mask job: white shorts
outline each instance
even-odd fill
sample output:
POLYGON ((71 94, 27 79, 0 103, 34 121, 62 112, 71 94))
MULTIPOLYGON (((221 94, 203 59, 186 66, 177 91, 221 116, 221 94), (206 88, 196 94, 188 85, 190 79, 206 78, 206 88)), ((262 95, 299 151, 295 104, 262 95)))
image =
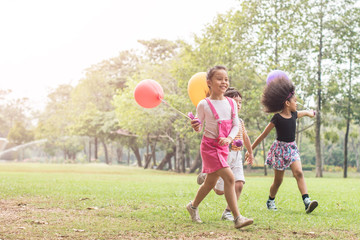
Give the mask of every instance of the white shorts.
MULTIPOLYGON (((245 183, 245 179, 243 169, 242 155, 242 151, 232 151, 230 150, 227 160, 227 162, 231 169, 234 175, 235 181, 235 182, 239 181, 243 181, 241 182, 245 183)), ((215 186, 215 189, 222 191, 224 191, 224 182, 222 178, 220 177, 217 182, 215 186)))

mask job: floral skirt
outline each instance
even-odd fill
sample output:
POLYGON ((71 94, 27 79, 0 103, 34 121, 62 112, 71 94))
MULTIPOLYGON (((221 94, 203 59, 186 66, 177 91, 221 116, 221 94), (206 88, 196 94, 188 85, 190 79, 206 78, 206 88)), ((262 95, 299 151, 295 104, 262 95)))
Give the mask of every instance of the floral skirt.
POLYGON ((294 161, 299 160, 300 160, 300 155, 297 146, 295 142, 284 142, 276 140, 275 140, 270 148, 265 164, 271 166, 275 169, 278 170, 284 170, 290 166, 294 161))

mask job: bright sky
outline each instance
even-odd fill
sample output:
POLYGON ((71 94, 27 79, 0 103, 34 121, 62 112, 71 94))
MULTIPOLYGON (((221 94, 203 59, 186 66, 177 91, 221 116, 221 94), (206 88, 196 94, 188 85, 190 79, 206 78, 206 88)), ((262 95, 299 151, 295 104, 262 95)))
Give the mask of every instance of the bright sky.
POLYGON ((10 96, 14 98, 28 97, 33 107, 39 109, 43 109, 48 92, 63 83, 75 85, 82 76, 85 69, 103 60, 117 56, 120 51, 139 47, 137 40, 149 40, 153 38, 163 38, 171 40, 175 40, 179 38, 190 41, 193 33, 200 33, 206 24, 211 22, 218 13, 224 13, 239 4, 237 0, 96 0, 0 0, 0 89, 11 89, 14 93, 10 96))

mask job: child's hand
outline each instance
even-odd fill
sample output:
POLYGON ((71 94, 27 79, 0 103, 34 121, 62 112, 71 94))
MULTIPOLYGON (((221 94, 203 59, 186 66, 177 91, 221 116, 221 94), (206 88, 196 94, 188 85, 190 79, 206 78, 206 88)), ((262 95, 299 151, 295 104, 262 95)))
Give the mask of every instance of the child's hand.
POLYGON ((249 155, 250 155, 248 151, 245 153, 245 161, 248 161, 249 155))
POLYGON ((309 113, 310 111, 309 115, 311 118, 315 117, 316 113, 316 111, 314 110, 310 110, 309 113))
POLYGON ((254 157, 252 152, 251 154, 248 152, 246 152, 245 159, 250 165, 252 165, 254 160, 254 157))
POLYGON ((233 139, 230 137, 225 138, 223 137, 219 137, 219 144, 220 146, 229 145, 232 141, 233 139))
POLYGON ((194 130, 198 132, 200 128, 200 122, 197 118, 193 118, 195 119, 191 120, 191 125, 194 130))

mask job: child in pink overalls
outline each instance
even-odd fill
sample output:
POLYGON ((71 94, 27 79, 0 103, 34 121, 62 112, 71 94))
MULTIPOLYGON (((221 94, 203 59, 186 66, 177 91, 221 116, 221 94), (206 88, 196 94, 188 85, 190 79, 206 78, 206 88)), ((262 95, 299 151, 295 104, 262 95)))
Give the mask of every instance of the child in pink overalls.
POLYGON ((206 122, 204 133, 200 148, 203 166, 202 172, 207 174, 204 184, 201 185, 194 200, 189 203, 186 207, 190 214, 192 221, 202 223, 198 211, 198 206, 201 202, 214 187, 220 176, 224 181, 224 194, 229 207, 234 217, 235 228, 240 228, 252 224, 254 220, 241 216, 237 204, 237 199, 234 186, 235 183, 233 174, 227 163, 227 157, 229 153, 229 144, 233 141, 239 130, 239 120, 237 116, 237 107, 236 102, 232 99, 224 97, 225 92, 229 86, 229 82, 226 68, 222 66, 215 66, 208 71, 207 76, 207 83, 211 91, 209 98, 204 99, 200 101, 197 107, 197 118, 192 121, 192 127, 199 132, 202 128, 202 123, 206 122), (200 124, 194 123, 200 119, 200 124))

